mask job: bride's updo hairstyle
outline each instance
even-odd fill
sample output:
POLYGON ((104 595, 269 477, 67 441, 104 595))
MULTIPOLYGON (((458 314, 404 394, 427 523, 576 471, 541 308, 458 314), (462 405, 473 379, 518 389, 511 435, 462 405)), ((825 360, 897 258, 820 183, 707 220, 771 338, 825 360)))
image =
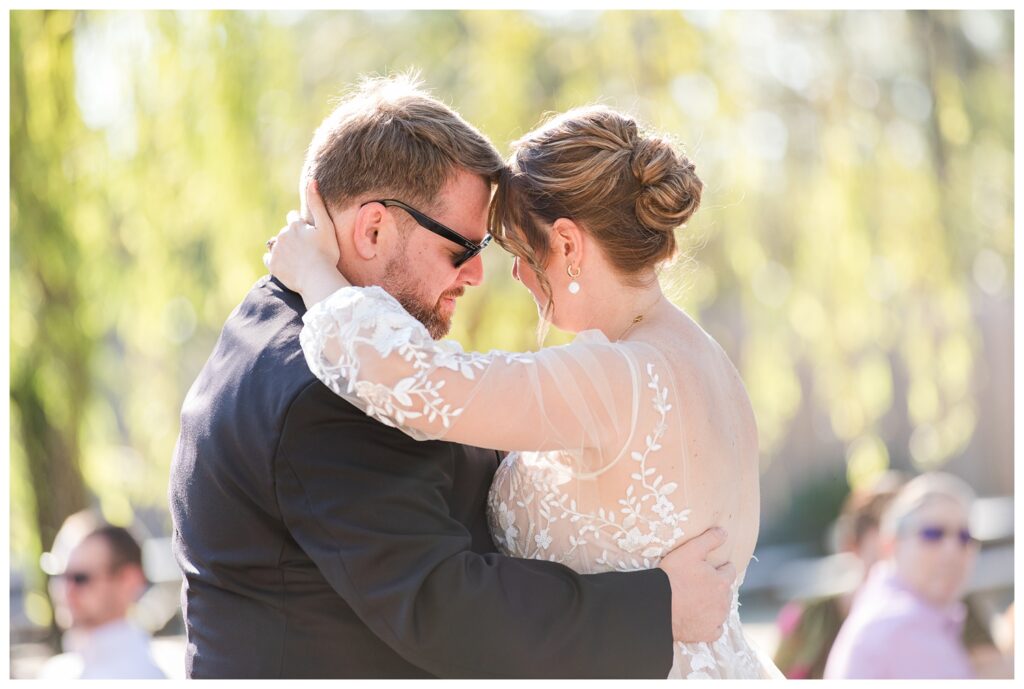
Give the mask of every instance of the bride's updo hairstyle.
POLYGON ((575 109, 556 116, 514 143, 507 169, 501 172, 490 210, 489 228, 497 243, 532 267, 548 300, 546 317, 550 315, 552 291, 544 270, 550 251, 549 226, 559 218, 571 219, 598 242, 610 263, 629 282, 638 285, 658 264, 674 256, 677 247, 675 230, 689 219, 699 206, 703 184, 695 173, 695 166, 664 137, 642 132, 633 118, 600 105, 575 109))

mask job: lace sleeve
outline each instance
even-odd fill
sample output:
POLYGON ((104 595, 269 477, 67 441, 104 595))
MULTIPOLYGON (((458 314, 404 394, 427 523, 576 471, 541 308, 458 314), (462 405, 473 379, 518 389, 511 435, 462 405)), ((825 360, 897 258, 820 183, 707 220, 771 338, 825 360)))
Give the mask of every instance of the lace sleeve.
POLYGON ((629 433, 637 377, 636 366, 621 348, 594 332, 584 334, 570 345, 543 349, 538 353, 464 352, 458 342, 433 340, 423 325, 413 318, 392 296, 379 287, 345 287, 307 311, 300 340, 310 370, 334 392, 385 424, 395 426, 417 439, 440 439, 505 450, 590 450, 622 447, 629 433))

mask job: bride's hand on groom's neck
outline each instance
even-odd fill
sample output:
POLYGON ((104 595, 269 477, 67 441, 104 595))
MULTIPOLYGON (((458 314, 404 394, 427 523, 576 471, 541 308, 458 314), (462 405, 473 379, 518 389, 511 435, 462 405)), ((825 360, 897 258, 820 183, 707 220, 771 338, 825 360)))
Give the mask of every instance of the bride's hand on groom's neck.
POLYGON ((265 263, 272 274, 287 287, 301 294, 307 308, 327 297, 338 289, 350 284, 337 269, 340 255, 334 224, 318 191, 315 180, 310 180, 306 190, 306 207, 312 216, 313 224, 304 219, 295 210, 288 214, 289 224, 272 240, 269 253, 265 258, 265 263))

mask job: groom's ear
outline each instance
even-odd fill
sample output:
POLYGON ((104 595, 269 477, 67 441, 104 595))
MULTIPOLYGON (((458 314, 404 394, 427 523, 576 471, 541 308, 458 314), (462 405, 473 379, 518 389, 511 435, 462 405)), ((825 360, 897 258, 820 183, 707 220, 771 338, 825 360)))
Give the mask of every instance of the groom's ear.
POLYGON ((378 256, 381 247, 380 242, 381 231, 391 220, 384 206, 378 203, 369 203, 359 208, 354 221, 352 241, 356 252, 362 260, 371 260, 378 256))

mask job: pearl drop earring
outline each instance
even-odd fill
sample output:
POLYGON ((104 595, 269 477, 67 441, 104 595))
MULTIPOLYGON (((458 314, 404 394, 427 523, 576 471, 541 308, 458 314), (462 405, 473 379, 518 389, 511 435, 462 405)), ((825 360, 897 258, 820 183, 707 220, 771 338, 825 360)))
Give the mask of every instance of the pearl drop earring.
POLYGON ((577 268, 574 274, 571 264, 567 268, 567 273, 571 280, 568 286, 568 291, 572 294, 578 294, 581 288, 576 279, 581 273, 581 268, 577 268))

